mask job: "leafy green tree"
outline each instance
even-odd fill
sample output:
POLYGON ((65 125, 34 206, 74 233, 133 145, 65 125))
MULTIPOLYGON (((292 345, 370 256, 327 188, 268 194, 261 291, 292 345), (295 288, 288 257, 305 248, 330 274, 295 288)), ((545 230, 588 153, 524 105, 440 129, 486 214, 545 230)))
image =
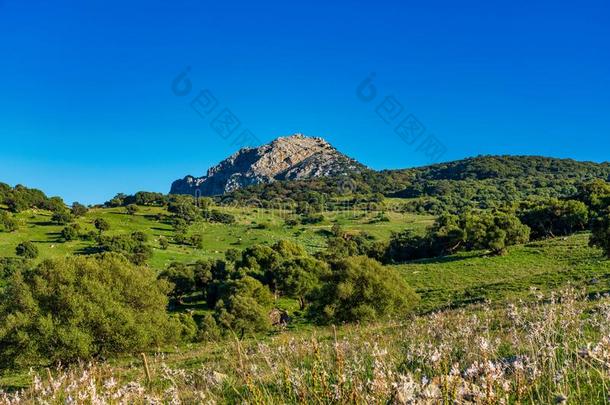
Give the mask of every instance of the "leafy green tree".
POLYGON ((589 240, 589 245, 592 247, 596 247, 601 248, 605 256, 610 259, 610 212, 606 211, 606 212, 596 217, 592 220, 591 227, 591 234, 589 240))
POLYGON ((10 194, 12 190, 11 186, 5 183, 0 182, 0 204, 5 204, 6 199, 10 194))
POLYGON ((209 260, 207 261, 198 261, 195 265, 195 281, 197 286, 203 290, 206 303, 210 309, 214 309, 221 298, 226 294, 227 286, 230 280, 243 276, 244 275, 232 270, 224 261, 220 260, 213 261, 209 260))
POLYGON ((159 278, 168 281, 172 286, 171 296, 181 303, 184 296, 193 293, 196 289, 194 268, 185 264, 175 262, 170 264, 168 268, 159 274, 159 278))
POLYGON ((592 180, 586 181, 577 186, 577 192, 575 196, 576 199, 584 203, 594 211, 602 211, 610 205, 610 183, 600 179, 596 179, 592 180))
POLYGON ((184 221, 188 224, 191 224, 202 218, 202 213, 200 209, 196 206, 194 198, 192 196, 178 195, 173 195, 170 199, 168 206, 168 211, 174 214, 175 217, 180 219, 184 221))
POLYGON ((589 211, 587 206, 583 202, 574 200, 564 200, 550 199, 545 201, 531 202, 523 202, 519 208, 519 217, 521 221, 531 229, 531 237, 535 239, 558 236, 569 235, 575 232, 584 230, 588 224, 589 220, 589 211))
POLYGON ((225 250, 225 259, 229 262, 234 263, 238 261, 240 256, 240 252, 236 249, 232 248, 225 250))
POLYGON ((459 250, 466 240, 467 233, 460 224, 460 220, 457 216, 449 214, 442 214, 435 222, 429 231, 428 235, 431 255, 435 256, 439 256, 453 253, 459 250))
POLYGON ((45 205, 48 199, 42 191, 34 189, 30 189, 21 185, 18 185, 6 193, 3 199, 9 210, 14 213, 18 213, 31 208, 48 209, 45 205))
POLYGON ((195 284, 196 289, 205 290, 209 284, 214 278, 215 266, 222 266, 224 272, 225 263, 221 261, 203 260, 199 260, 193 264, 193 268, 195 284))
POLYGON ((221 335, 221 331, 213 315, 206 311, 201 317, 198 323, 198 330, 197 340, 201 342, 210 341, 215 341, 220 339, 221 335))
POLYGON ((59 197, 52 197, 43 201, 42 205, 41 203, 41 208, 42 208, 55 213, 60 212, 65 212, 66 210, 66 206, 63 200, 59 197))
POLYGON ((79 228, 77 224, 72 224, 68 226, 63 228, 61 232, 61 236, 63 240, 67 242, 70 241, 77 239, 79 236, 79 228))
POLYGON ((81 217, 85 215, 89 210, 86 206, 75 201, 72 205, 71 210, 71 214, 75 217, 81 217))
POLYGON ((340 237, 344 235, 345 233, 342 227, 338 224, 334 224, 331 228, 331 232, 332 236, 336 237, 340 237))
POLYGON ((211 198, 207 197, 200 197, 198 202, 199 206, 202 210, 207 211, 213 206, 213 201, 211 198))
POLYGON ((282 295, 298 299, 302 310, 313 292, 320 286, 320 278, 329 271, 327 264, 310 256, 302 246, 291 241, 281 240, 272 246, 260 245, 255 245, 244 250, 240 259, 235 260, 235 269, 241 274, 251 276, 270 288, 277 295, 282 295))
POLYGON ((95 227, 98 231, 100 236, 101 236, 103 232, 107 231, 110 229, 110 225, 105 219, 101 218, 97 218, 96 220, 95 218, 94 225, 95 227))
POLYGON ((232 224, 236 222, 235 216, 229 213, 223 212, 214 208, 213 210, 207 210, 203 212, 203 215, 206 220, 210 222, 215 223, 232 224))
POLYGON ((377 254, 371 251, 376 248, 375 244, 376 242, 374 238, 366 233, 362 232, 355 234, 344 232, 339 226, 335 225, 331 230, 331 233, 327 240, 327 246, 326 251, 322 253, 322 256, 325 260, 330 261, 351 256, 366 255, 372 257, 377 254))
POLYGON ((2 210, 0 210, 0 230, 2 230, 6 232, 13 232, 18 229, 18 224, 16 220, 7 212, 2 210))
POLYGON ((131 238, 135 241, 146 243, 149 241, 149 236, 145 233, 141 231, 135 231, 131 233, 131 238))
POLYGON ((197 233, 192 235, 189 238, 190 245, 196 249, 203 249, 204 245, 204 239, 202 234, 197 233))
POLYGON ((233 331, 241 337, 247 334, 266 331, 271 327, 269 315, 273 304, 273 297, 268 288, 255 279, 249 276, 234 280, 228 280, 226 288, 226 292, 222 299, 217 302, 215 310, 217 322, 222 326, 233 331))
POLYGON ((126 205, 126 201, 128 200, 128 196, 127 195, 123 193, 119 193, 110 200, 105 203, 104 206, 112 208, 116 207, 120 207, 126 205))
POLYGON ((247 248, 242 253, 241 259, 235 263, 235 269, 255 278, 271 288, 273 290, 275 290, 273 275, 273 269, 276 268, 281 259, 280 255, 270 246, 258 244, 247 248))
POLYGON ((152 248, 146 244, 148 237, 141 232, 135 232, 128 236, 124 235, 111 236, 109 237, 104 236, 99 238, 99 242, 98 249, 102 252, 112 252, 121 254, 131 261, 133 263, 137 265, 143 265, 152 257, 153 253, 152 248))
POLYGON ((190 243, 188 235, 186 231, 180 230, 179 231, 175 231, 173 238, 175 244, 182 245, 187 245, 190 243))
POLYGON ((16 250, 16 255, 28 259, 34 259, 38 257, 39 253, 38 247, 33 243, 29 241, 25 241, 17 245, 16 250))
POLYGON ((73 221, 73 218, 70 212, 64 209, 63 210, 59 210, 54 212, 51 218, 51 221, 58 225, 64 225, 69 223, 73 221))
POLYGON ((149 192, 139 191, 134 196, 134 200, 135 204, 142 206, 163 206, 167 202, 168 198, 161 193, 153 192, 149 192))
POLYGON ((302 256, 298 256, 284 261, 274 270, 274 283, 281 292, 286 295, 298 299, 302 311, 305 307, 308 299, 310 299, 312 294, 320 288, 321 284, 321 278, 327 276, 330 270, 326 263, 311 257, 302 256))
POLYGON ((180 313, 171 315, 171 320, 175 329, 177 330, 177 334, 181 341, 188 342, 193 342, 198 334, 198 326, 192 314, 188 313, 180 313))
POLYGON ((384 262, 389 263, 397 263, 434 256, 432 248, 432 242, 429 235, 419 235, 409 228, 405 230, 392 234, 384 256, 384 262))
POLYGON ((303 224, 318 224, 324 221, 325 218, 323 214, 317 213, 308 213, 301 216, 300 221, 303 224))
POLYGON ((160 237, 159 238, 159 245, 161 250, 167 250, 169 247, 169 242, 167 238, 162 236, 160 237))
POLYGON ((462 217, 462 228, 466 235, 466 244, 469 249, 480 249, 491 250, 492 254, 500 255, 505 253, 508 246, 524 243, 529 241, 530 231, 529 227, 521 223, 519 219, 514 214, 497 211, 492 213, 486 212, 472 212, 462 217))
POLYGON ((137 205, 135 204, 130 204, 125 207, 125 210, 128 215, 135 215, 138 211, 139 210, 137 205))
POLYGON ((358 256, 344 259, 333 264, 331 273, 324 280, 324 284, 318 293, 311 309, 311 315, 325 323, 338 322, 372 321, 393 316, 403 317, 411 312, 418 302, 419 298, 413 289, 408 286, 398 272, 393 268, 384 266, 368 257, 358 256))
POLYGON ((8 280, 7 285, 0 293, 0 360, 3 366, 15 366, 24 367, 68 363, 95 358, 104 358, 110 355, 145 350, 174 338, 167 335, 168 317, 166 313, 168 285, 161 281, 157 281, 152 269, 135 267, 118 255, 102 255, 94 257, 70 257, 46 261, 31 269, 15 272, 8 280))

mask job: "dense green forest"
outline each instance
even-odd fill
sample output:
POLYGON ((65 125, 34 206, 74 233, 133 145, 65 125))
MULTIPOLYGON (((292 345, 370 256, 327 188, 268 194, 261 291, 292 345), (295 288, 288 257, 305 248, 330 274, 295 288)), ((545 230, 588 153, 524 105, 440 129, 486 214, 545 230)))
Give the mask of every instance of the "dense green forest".
POLYGON ((225 201, 237 200, 243 202, 260 201, 264 204, 285 202, 306 202, 313 204, 325 203, 330 210, 337 207, 330 197, 351 197, 354 204, 379 200, 379 195, 409 199, 404 205, 405 210, 438 214, 446 211, 457 213, 469 208, 491 208, 538 197, 549 198, 565 198, 576 194, 578 185, 593 179, 609 180, 610 164, 606 163, 579 162, 569 159, 560 159, 532 156, 482 156, 458 161, 410 169, 377 171, 367 170, 353 174, 347 177, 318 179, 255 185, 235 192, 225 197, 225 201))

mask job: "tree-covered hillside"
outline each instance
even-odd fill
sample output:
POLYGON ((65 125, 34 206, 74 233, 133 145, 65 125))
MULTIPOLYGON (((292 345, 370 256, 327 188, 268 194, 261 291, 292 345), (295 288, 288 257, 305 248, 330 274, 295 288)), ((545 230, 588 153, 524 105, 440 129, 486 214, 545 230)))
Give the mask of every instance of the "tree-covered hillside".
POLYGON ((376 171, 369 170, 345 176, 256 185, 239 190, 225 196, 225 200, 274 202, 282 201, 305 202, 320 201, 327 204, 329 197, 347 196, 362 201, 369 201, 376 195, 408 199, 405 209, 409 211, 437 214, 444 211, 458 212, 466 208, 492 208, 531 198, 563 198, 572 197, 577 191, 578 185, 592 179, 607 180, 610 176, 610 163, 579 162, 571 159, 559 159, 535 156, 480 156, 462 160, 411 169, 376 171))

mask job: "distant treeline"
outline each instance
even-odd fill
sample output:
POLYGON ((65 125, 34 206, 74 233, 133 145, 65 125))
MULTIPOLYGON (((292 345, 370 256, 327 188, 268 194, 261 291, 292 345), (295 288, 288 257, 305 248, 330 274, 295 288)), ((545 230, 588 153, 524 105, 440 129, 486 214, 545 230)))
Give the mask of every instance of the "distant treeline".
POLYGON ((44 192, 34 189, 19 185, 12 187, 4 183, 0 183, 0 204, 7 206, 8 210, 14 213, 16 213, 33 208, 43 209, 51 211, 55 211, 61 209, 65 209, 65 204, 60 197, 47 197, 44 192))

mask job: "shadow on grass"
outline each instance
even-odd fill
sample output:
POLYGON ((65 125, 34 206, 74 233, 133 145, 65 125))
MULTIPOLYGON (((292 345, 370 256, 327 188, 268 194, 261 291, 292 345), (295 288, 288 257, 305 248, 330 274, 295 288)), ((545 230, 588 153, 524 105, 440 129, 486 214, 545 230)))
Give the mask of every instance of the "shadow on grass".
POLYGON ((39 226, 58 226, 57 224, 51 221, 37 221, 29 223, 32 225, 39 226))
POLYGON ((495 257, 483 252, 469 252, 465 254, 444 256, 439 257, 418 259, 393 264, 439 264, 455 262, 466 260, 474 258, 487 257, 495 257))
POLYGON ((167 232, 173 230, 171 229, 156 227, 150 227, 152 228, 148 228, 155 231, 163 232, 167 232))
POLYGON ((91 255, 95 254, 102 253, 102 249, 96 246, 89 246, 78 249, 74 253, 77 255, 91 255))

